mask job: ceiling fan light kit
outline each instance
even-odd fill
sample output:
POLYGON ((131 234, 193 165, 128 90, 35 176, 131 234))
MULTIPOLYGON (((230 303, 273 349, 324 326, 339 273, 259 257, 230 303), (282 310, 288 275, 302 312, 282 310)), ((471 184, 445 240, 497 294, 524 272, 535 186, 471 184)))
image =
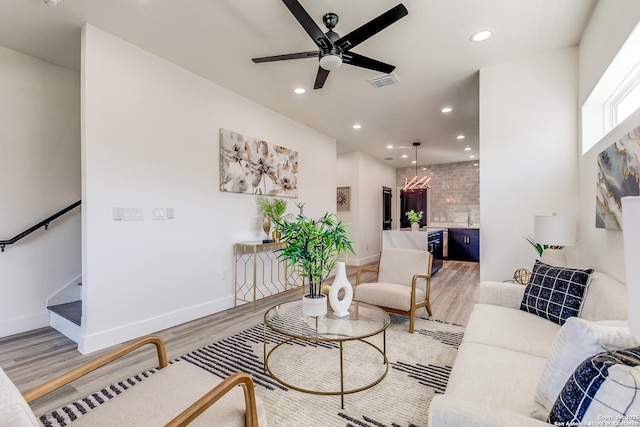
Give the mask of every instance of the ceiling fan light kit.
POLYGON ((342 64, 342 57, 338 55, 334 54, 326 54, 320 58, 319 65, 324 69, 328 71, 332 71, 338 69, 342 64))
POLYGON ((319 65, 314 85, 314 89, 322 88, 330 72, 339 68, 343 63, 388 74, 393 72, 395 66, 352 52, 351 49, 389 26, 409 13, 403 4, 398 5, 342 37, 332 30, 340 20, 336 13, 326 13, 323 17, 323 21, 328 30, 325 34, 297 0, 282 0, 289 10, 318 47, 317 51, 302 52, 262 57, 251 59, 255 63, 269 62, 285 60, 309 58, 314 57, 319 59, 319 65))

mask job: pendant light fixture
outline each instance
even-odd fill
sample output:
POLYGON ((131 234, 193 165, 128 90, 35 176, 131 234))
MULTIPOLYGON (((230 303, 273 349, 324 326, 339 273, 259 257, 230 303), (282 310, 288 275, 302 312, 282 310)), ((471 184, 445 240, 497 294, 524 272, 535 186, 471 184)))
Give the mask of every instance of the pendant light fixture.
POLYGON ((415 164, 416 171, 414 177, 410 179, 407 177, 404 178, 404 184, 403 191, 423 189, 430 189, 429 182, 432 177, 425 176, 418 178, 418 157, 417 153, 418 147, 422 144, 419 142, 414 142, 413 145, 416 151, 415 164))

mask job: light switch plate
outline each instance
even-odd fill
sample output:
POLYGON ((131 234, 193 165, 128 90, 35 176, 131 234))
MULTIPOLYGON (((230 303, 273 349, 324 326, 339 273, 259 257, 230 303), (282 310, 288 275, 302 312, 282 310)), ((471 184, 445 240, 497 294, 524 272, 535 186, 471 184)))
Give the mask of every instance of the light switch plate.
POLYGON ((165 220, 166 218, 166 209, 164 208, 154 208, 153 211, 153 219, 156 220, 165 220))
POLYGON ((119 221, 123 220, 124 213, 124 209, 120 207, 114 207, 113 210, 113 220, 115 221, 119 221))
POLYGON ((144 218, 144 210, 141 208, 124 208, 124 218, 122 218, 126 221, 142 221, 144 218))

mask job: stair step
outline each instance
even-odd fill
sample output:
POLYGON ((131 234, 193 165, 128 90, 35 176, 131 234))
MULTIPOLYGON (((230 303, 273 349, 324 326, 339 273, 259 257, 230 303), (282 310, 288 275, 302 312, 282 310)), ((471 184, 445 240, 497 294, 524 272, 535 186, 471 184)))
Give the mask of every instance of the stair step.
POLYGON ((47 307, 47 309, 70 321, 75 324, 79 326, 81 325, 82 309, 82 301, 74 301, 72 302, 66 303, 47 307))

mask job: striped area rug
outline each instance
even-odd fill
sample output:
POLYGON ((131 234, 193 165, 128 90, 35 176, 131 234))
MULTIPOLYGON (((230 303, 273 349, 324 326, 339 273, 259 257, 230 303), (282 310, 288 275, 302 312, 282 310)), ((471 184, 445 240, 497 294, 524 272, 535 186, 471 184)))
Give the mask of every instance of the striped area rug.
MULTIPOLYGON (((269 426, 283 426, 398 427, 427 426, 429 403, 434 395, 444 392, 451 368, 464 332, 464 327, 426 319, 416 319, 415 334, 408 334, 408 318, 392 315, 391 324, 387 330, 387 356, 390 363, 387 376, 377 385, 367 390, 345 396, 345 409, 340 408, 340 396, 317 396, 288 389, 263 371, 263 325, 259 324, 230 337, 185 354, 175 361, 191 363, 223 379, 233 372, 243 371, 252 375, 258 395, 264 400, 269 426)), ((301 387, 324 391, 339 390, 339 347, 332 343, 300 343, 294 342, 274 352, 269 363, 271 370, 284 381, 301 387)), ((122 393, 156 371, 150 370, 115 384, 40 417, 43 426, 51 427, 73 426, 73 420, 122 393)), ((382 357, 369 346, 358 342, 349 342, 344 345, 345 388, 357 388, 378 378, 383 371, 382 357)), ((273 332, 267 332, 267 351, 283 338, 273 332)), ((381 337, 371 337, 372 342, 382 345, 381 337)))

